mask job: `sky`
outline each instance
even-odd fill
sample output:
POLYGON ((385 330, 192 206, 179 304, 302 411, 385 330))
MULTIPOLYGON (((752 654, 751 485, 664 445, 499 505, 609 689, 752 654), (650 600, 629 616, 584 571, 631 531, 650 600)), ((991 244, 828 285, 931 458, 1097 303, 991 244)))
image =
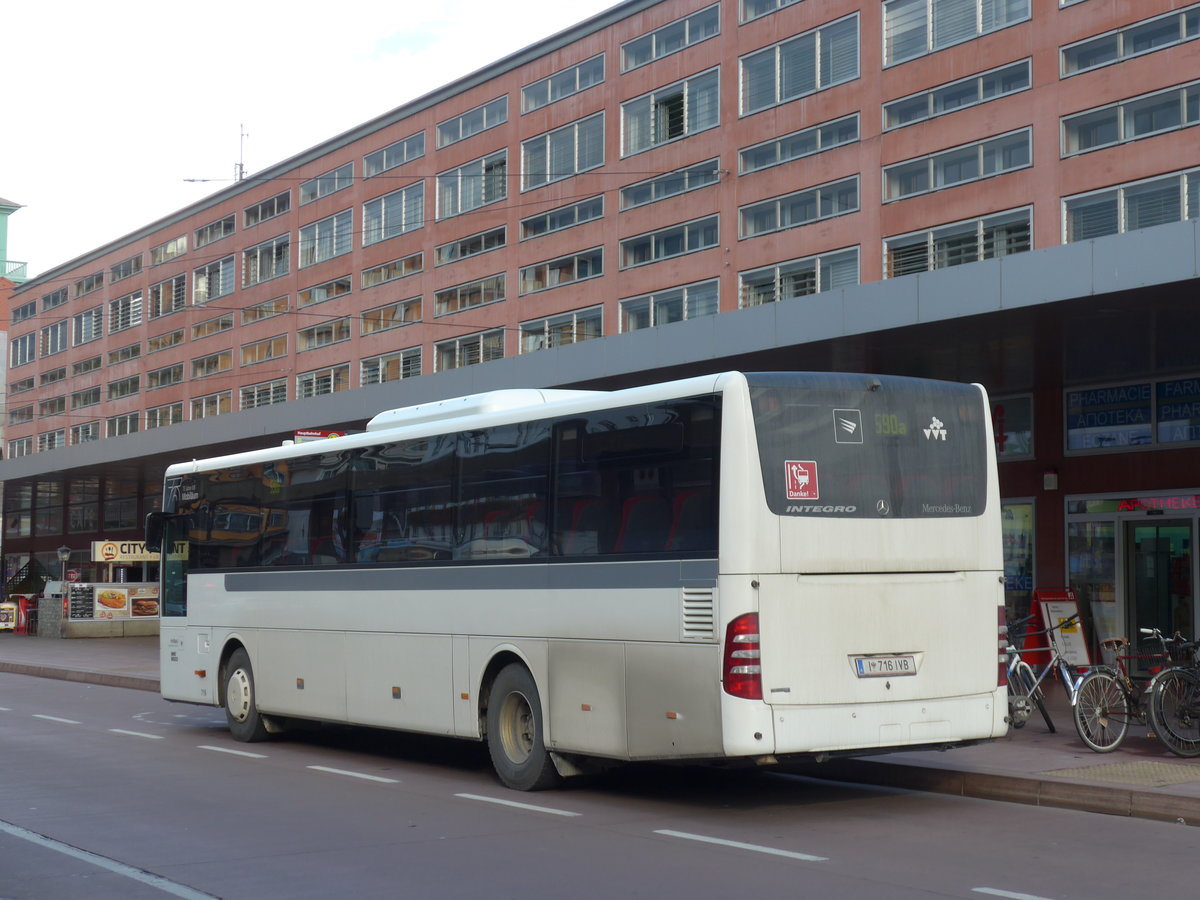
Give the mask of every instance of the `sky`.
POLYGON ((43 1, 8 5, 4 13, 5 118, 0 149, 0 197, 23 206, 9 218, 7 259, 26 263, 31 278, 206 197, 233 182, 240 161, 249 176, 617 4, 617 0, 433 0, 337 0, 213 0, 189 5, 142 0, 63 4, 43 1))

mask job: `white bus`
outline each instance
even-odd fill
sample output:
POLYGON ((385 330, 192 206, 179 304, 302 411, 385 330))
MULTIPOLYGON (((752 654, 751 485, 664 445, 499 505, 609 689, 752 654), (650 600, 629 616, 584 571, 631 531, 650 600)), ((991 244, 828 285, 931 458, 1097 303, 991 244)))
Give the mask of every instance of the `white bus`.
POLYGON ((361 434, 172 465, 165 474, 164 511, 149 516, 146 542, 162 546, 161 686, 167 699, 224 707, 235 739, 262 741, 294 719, 389 728, 486 741, 497 775, 511 789, 541 789, 602 763, 643 760, 774 762, 967 744, 1005 734, 1006 687, 997 645, 1004 609, 998 486, 987 398, 980 386, 869 374, 726 373, 613 392, 504 390, 380 413, 361 434))

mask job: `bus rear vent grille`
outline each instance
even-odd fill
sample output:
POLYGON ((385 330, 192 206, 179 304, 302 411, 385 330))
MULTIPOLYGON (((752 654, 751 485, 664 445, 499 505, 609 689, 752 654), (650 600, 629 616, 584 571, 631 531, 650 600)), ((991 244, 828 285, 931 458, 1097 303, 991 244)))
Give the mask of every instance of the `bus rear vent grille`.
POLYGON ((709 642, 715 640, 714 627, 714 611, 715 589, 711 587, 683 587, 681 594, 682 606, 681 629, 681 641, 709 642))

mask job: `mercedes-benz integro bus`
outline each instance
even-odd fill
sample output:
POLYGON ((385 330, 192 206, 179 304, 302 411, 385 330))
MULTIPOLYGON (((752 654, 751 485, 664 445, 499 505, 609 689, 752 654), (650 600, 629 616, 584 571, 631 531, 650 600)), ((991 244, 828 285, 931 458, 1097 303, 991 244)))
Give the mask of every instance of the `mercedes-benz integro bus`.
POLYGON ((726 373, 610 392, 505 390, 382 412, 360 434, 172 465, 165 474, 164 510, 148 517, 147 543, 162 547, 161 686, 165 698, 224 707, 234 737, 258 741, 298 720, 380 727, 486 741, 497 775, 509 788, 535 789, 612 761, 681 760, 755 763, 960 745, 1005 734, 1006 690, 996 648, 1003 616, 1002 551, 996 467, 986 395, 980 386, 871 374, 726 373))

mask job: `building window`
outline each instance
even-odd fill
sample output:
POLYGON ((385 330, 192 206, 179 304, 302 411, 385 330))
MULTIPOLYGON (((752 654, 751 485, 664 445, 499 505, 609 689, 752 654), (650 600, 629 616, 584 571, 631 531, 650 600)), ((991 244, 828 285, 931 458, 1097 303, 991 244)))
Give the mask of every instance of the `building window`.
POLYGON ((298 292, 298 308, 303 308, 345 295, 352 291, 352 280, 350 276, 344 276, 321 284, 304 289, 298 292))
POLYGON ((191 360, 191 378, 198 379, 232 370, 232 350, 224 350, 191 360))
POLYGON ((184 367, 181 362, 173 365, 149 371, 147 375, 147 390, 152 390, 177 384, 182 383, 184 379, 184 367))
POLYGON ((603 196, 597 196, 521 220, 521 241, 568 228, 603 217, 603 196))
POLYGON ((232 407, 232 391, 224 391, 217 393, 192 399, 190 403, 190 419, 197 420, 212 417, 230 412, 232 407))
POLYGON ((148 292, 148 317, 152 319, 183 310, 186 306, 186 275, 181 274, 170 279, 151 286, 148 292))
POLYGON ((103 286, 104 280, 104 274, 101 272, 86 277, 75 282, 74 287, 74 294, 76 298, 99 289, 103 286))
POLYGON ((243 345, 240 350, 240 365, 245 366, 257 364, 266 361, 281 358, 287 356, 287 335, 279 335, 271 338, 243 345))
POLYGON ((186 253, 188 248, 188 237, 184 235, 153 247, 150 251, 151 266, 159 265, 186 253))
POLYGON ((63 320, 40 329, 41 356, 45 357, 65 351, 68 347, 68 330, 69 324, 67 320, 63 320))
POLYGON ((655 60, 682 50, 715 36, 720 32, 720 6, 715 4, 684 18, 677 20, 621 45, 622 72, 626 72, 655 60))
POLYGON ((748 115, 828 88, 857 78, 859 73, 858 15, 854 14, 740 58, 741 86, 741 115, 748 115))
POLYGON ((234 317, 232 313, 228 313, 221 316, 193 325, 191 329, 191 339, 195 341, 234 328, 234 317))
POLYGON ((114 365, 136 359, 141 357, 141 344, 137 343, 116 349, 107 353, 107 365, 114 365))
POLYGON ((183 343, 184 339, 184 331, 178 330, 149 338, 147 342, 147 352, 152 353, 167 349, 183 343))
POLYGON ((36 361, 37 343, 37 335, 35 331, 13 338, 11 342, 10 359, 10 366, 15 367, 36 361))
POLYGON ((602 112, 522 142, 522 190, 528 190, 599 167, 604 164, 604 115, 602 112))
POLYGON ((361 274, 362 287, 366 288, 411 275, 423 271, 423 253, 418 253, 365 270, 361 274))
POLYGON ((739 274, 739 307, 743 308, 778 302, 858 284, 859 280, 859 254, 856 248, 787 261, 739 274))
POLYGON ((38 406, 38 417, 46 417, 60 415, 66 411, 66 396, 59 396, 40 400, 38 406))
POLYGON ((658 326, 678 321, 716 314, 718 310, 718 279, 706 281, 660 291, 620 301, 620 325, 622 333, 658 326))
POLYGON ((719 162, 716 158, 686 168, 680 169, 620 189, 620 209, 626 209, 651 203, 717 183, 720 175, 719 162))
POLYGON ((285 191, 245 209, 243 214, 244 228, 252 227, 262 222, 284 214, 290 211, 290 191, 285 191))
POLYGON ((884 184, 885 202, 930 192, 1014 171, 1031 165, 1031 131, 1026 129, 985 141, 956 148, 926 157, 908 161, 884 168, 884 184))
POLYGON ((194 270, 193 277, 193 303, 198 305, 232 293, 234 289, 235 272, 234 257, 232 255, 194 270))
POLYGON ((635 154, 670 141, 681 139, 719 125, 719 78, 717 69, 713 69, 622 104, 622 155, 635 154))
POLYGON ((9 383, 9 395, 16 395, 36 389, 36 380, 31 376, 15 381, 9 383))
POLYGON ((1026 90, 1031 87, 1031 61, 1027 60, 949 83, 933 89, 883 104, 884 129, 893 129, 940 116, 1026 90))
POLYGON ((71 393, 71 409, 74 410, 88 407, 96 405, 100 403, 102 394, 100 386, 94 386, 78 391, 71 393))
POLYGON ((435 265, 439 266, 506 246, 506 226, 501 226, 490 230, 438 246, 435 250, 435 265))
POLYGON ((352 248, 352 210, 345 210, 336 214, 302 227, 299 232, 299 267, 304 268, 350 252, 352 248))
MULTIPOLYGON (((66 434, 64 429, 58 429, 49 432, 45 432, 38 435, 38 452, 44 452, 66 446, 66 434)), ((37 529, 41 533, 48 530, 41 527, 37 529)))
POLYGON ((36 300, 32 300, 28 302, 13 308, 11 314, 11 324, 16 324, 36 316, 38 312, 38 304, 36 300))
POLYGON ((343 165, 331 171, 302 183, 300 187, 299 202, 301 206, 322 197, 336 192, 353 185, 353 162, 343 165))
MULTIPOLYGON (((67 303, 68 301, 68 293, 67 288, 63 287, 53 291, 45 295, 41 298, 41 310, 45 312, 67 303)), ((31 300, 31 304, 35 302, 31 300)))
MULTIPOLYGON (((73 377, 78 377, 100 369, 102 365, 102 360, 100 356, 95 356, 72 364, 72 373, 73 377)), ((17 392, 14 384, 12 392, 17 392)))
POLYGON ((344 317, 339 319, 302 329, 297 332, 297 352, 304 352, 347 340, 351 338, 350 317, 344 317))
POLYGON ((586 251, 521 268, 520 273, 520 294, 527 294, 601 276, 603 272, 603 248, 597 247, 586 251))
POLYGON ((455 313, 467 309, 504 300, 506 295, 506 275, 500 274, 435 292, 435 317, 455 313))
POLYGON ((34 419, 34 405, 27 405, 18 408, 14 408, 9 411, 8 418, 8 425, 13 426, 31 423, 34 419))
POLYGON ((70 430, 70 441, 72 445, 77 445, 101 439, 100 438, 100 422, 97 420, 90 422, 72 426, 70 430))
POLYGON ((44 386, 60 382, 65 380, 67 376, 65 366, 41 373, 39 377, 40 386, 44 386))
POLYGON ((799 0, 742 0, 741 9, 742 22, 746 22, 766 15, 785 7, 801 1, 799 0))
MULTIPOLYGON (((8 459, 17 458, 30 455, 34 452, 33 437, 26 437, 8 441, 8 459)), ((12 535, 11 530, 8 534, 12 535)))
POLYGON ((147 430, 155 428, 164 427, 184 421, 182 401, 152 408, 146 411, 146 426, 147 430))
POLYGON ((422 321, 422 297, 415 297, 364 312, 360 319, 360 334, 363 336, 422 321))
POLYGON ((605 54, 601 53, 593 57, 522 88, 522 112, 529 112, 578 93, 604 81, 605 54))
POLYGON ((139 432, 140 422, 139 413, 129 413, 106 419, 106 437, 111 438, 139 432))
POLYGON ((500 328, 485 332, 450 339, 435 344, 435 359, 436 371, 443 371, 503 358, 504 354, 504 330, 500 328))
POLYGON ((363 386, 420 376, 422 367, 422 348, 416 347, 365 359, 361 363, 361 382, 363 386))
POLYGON ((362 242, 365 247, 422 227, 424 214, 424 182, 418 182, 409 186, 364 203, 363 208, 364 233, 362 242))
POLYGON ((1025 209, 939 227, 935 229, 886 239, 884 243, 885 259, 885 277, 891 278, 1024 252, 1031 250, 1031 209, 1025 209))
POLYGON ((1076 242, 1111 234, 1123 233, 1160 224, 1200 218, 1200 169, 1194 169, 1164 177, 1133 183, 1089 194, 1063 198, 1065 242, 1076 242))
POLYGON ((279 379, 273 381, 249 386, 245 386, 240 389, 240 409, 249 409, 287 402, 287 379, 279 379))
POLYGON ((1114 105, 1062 118, 1062 155, 1067 156, 1128 142, 1200 124, 1200 81, 1185 86, 1129 99, 1114 105))
POLYGON ((458 116, 440 123, 436 127, 437 148, 442 148, 507 122, 507 96, 503 96, 492 101, 474 108, 458 116))
POLYGON ((1061 49, 1061 74, 1065 77, 1196 39, 1200 34, 1200 5, 1195 5, 1158 17, 1142 21, 1111 32, 1066 46, 1061 49))
POLYGON ((297 400, 315 396, 343 391, 349 389, 349 364, 339 365, 297 375, 297 400))
POLYGON ((507 150, 503 150, 437 175, 438 193, 438 203, 437 218, 442 219, 452 217, 500 200, 507 198, 507 150))
POLYGON ((846 117, 789 134, 739 151, 739 168, 743 175, 816 154, 857 141, 859 137, 859 117, 857 113, 846 117))
POLYGON ((602 307, 598 306, 586 309, 570 312, 522 323, 520 327, 520 353, 527 353, 542 349, 566 345, 602 336, 602 307))
POLYGON ((118 263, 110 268, 110 283, 115 283, 129 278, 140 273, 143 268, 143 257, 141 253, 135 256, 118 263))
POLYGON ((103 307, 98 306, 72 317, 73 340, 75 347, 98 339, 103 336, 103 307))
POLYGON ((290 256, 290 235, 284 234, 243 251, 243 287, 249 287, 264 281, 287 274, 289 270, 290 256))
POLYGON ((740 208, 740 237, 745 238, 801 226, 825 219, 856 212, 859 208, 858 175, 850 178, 815 187, 740 208))
POLYGON ((628 268, 651 263, 718 246, 719 240, 718 217, 716 215, 630 238, 621 242, 621 268, 628 268))
POLYGON ((399 141, 377 151, 367 154, 364 158, 364 177, 369 178, 423 156, 425 151, 425 144, 424 133, 422 132, 399 141))
POLYGON ((195 230, 194 245, 197 249, 233 234, 235 230, 235 217, 232 213, 214 222, 195 230))
POLYGON ((884 0, 884 65, 890 65, 916 58, 1026 20, 1030 18, 1030 0, 884 0))
POLYGON ((244 325, 270 318, 286 313, 289 309, 289 301, 287 296, 282 296, 248 307, 241 312, 241 324, 244 325))
POLYGON ((141 324, 143 317, 142 291, 138 291, 109 302, 108 314, 108 329, 110 334, 118 332, 141 324))

